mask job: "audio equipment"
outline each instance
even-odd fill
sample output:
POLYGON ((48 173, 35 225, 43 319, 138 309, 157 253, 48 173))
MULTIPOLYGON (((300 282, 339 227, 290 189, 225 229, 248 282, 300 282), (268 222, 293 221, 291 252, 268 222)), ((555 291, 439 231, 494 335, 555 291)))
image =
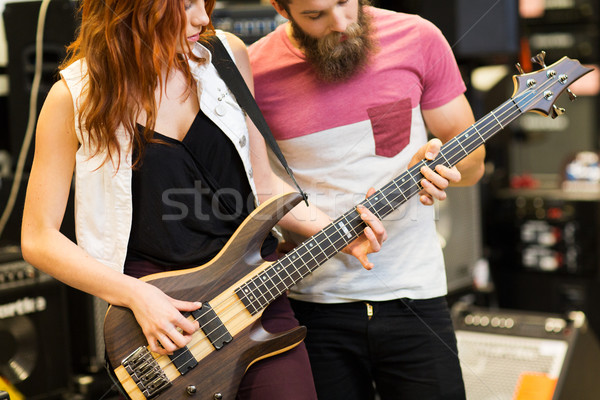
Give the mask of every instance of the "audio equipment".
POLYGON ((536 6, 535 2, 530 2, 522 8, 527 11, 523 17, 527 19, 527 24, 530 25, 570 25, 593 24, 598 22, 599 4, 597 0, 570 0, 566 1, 560 0, 549 0, 540 2, 536 6))
POLYGON ((248 45, 259 39, 263 36, 275 30, 277 26, 287 21, 287 20, 280 16, 271 5, 250 4, 242 2, 233 2, 221 8, 216 8, 213 13, 212 18, 214 27, 226 31, 233 33, 240 38, 248 45))
POLYGON ((441 243, 445 261, 448 292, 452 293, 471 288, 473 284, 473 268, 482 255, 481 220, 479 185, 467 187, 450 187, 446 189, 447 199, 442 202, 435 202, 438 208, 436 223, 438 235, 441 243))
MULTIPOLYGON (((28 121, 31 90, 35 69, 36 36, 39 12, 41 1, 7 2, 3 14, 8 52, 9 98, 10 151, 15 162, 22 145, 28 121)), ((66 54, 65 48, 74 38, 76 23, 76 2, 69 0, 55 0, 50 2, 45 23, 42 61, 42 76, 37 107, 38 113, 50 88, 58 78, 58 66, 66 54)), ((31 148, 26 165, 30 168, 33 152, 33 142, 31 148)))
POLYGON ((578 193, 561 190, 534 190, 521 189, 498 191, 496 198, 491 201, 491 212, 486 213, 486 244, 498 301, 501 307, 531 310, 554 313, 561 313, 576 309, 584 312, 594 330, 600 332, 600 275, 600 254, 598 226, 600 226, 600 197, 596 192, 578 193))
POLYGON ((589 327, 584 313, 576 311, 563 315, 501 309, 494 310, 472 306, 459 302, 452 307, 452 315, 456 333, 459 356, 468 399, 494 399, 501 400, 524 399, 587 400, 596 399, 600 389, 597 373, 600 368, 600 346, 596 337, 589 327))
POLYGON ((103 335, 103 324, 108 305, 105 301, 75 289, 68 287, 67 291, 69 322, 69 327, 72 339, 71 343, 72 363, 74 372, 82 374, 94 374, 104 370, 105 363, 105 351, 103 335))
POLYGON ((67 327, 65 289, 64 285, 36 269, 21 259, 0 263, 0 375, 6 379, 21 393, 28 399, 45 399, 58 398, 70 387, 70 375, 69 338, 67 327))

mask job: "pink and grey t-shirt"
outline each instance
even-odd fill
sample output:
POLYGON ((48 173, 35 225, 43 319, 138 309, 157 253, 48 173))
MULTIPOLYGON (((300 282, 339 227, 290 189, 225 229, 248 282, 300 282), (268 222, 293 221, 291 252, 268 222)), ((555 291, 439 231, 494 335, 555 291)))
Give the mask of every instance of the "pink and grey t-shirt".
MULTIPOLYGON (((380 188, 404 171, 413 155, 427 140, 427 133, 420 110, 440 107, 463 93, 465 86, 450 47, 441 33, 434 25, 418 16, 367 7, 366 12, 371 13, 377 39, 377 49, 366 68, 344 83, 326 83, 317 79, 300 51, 294 47, 287 36, 284 25, 249 47, 257 101, 301 187, 308 192, 310 201, 334 218, 344 213, 362 200, 369 187, 380 188)), ((435 227, 435 208, 423 206, 416 196, 384 219, 389 238, 381 251, 368 257, 376 265, 373 271, 365 271, 352 256, 341 254, 330 260, 293 288, 290 296, 301 300, 328 303, 364 300, 382 301, 403 297, 418 299, 436 297, 447 293, 443 258, 435 227)), ((276 158, 271 157, 272 166, 283 179, 287 177, 276 158)))

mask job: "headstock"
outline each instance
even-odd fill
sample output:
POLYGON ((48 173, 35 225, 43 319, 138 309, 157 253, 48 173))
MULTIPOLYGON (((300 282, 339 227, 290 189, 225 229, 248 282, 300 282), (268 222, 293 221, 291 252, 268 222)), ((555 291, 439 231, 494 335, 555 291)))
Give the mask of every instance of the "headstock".
POLYGON ((515 102, 522 112, 531 111, 537 112, 546 115, 550 115, 554 118, 565 113, 565 108, 560 108, 555 105, 555 101, 564 91, 568 92, 571 101, 575 100, 576 96, 567 87, 582 76, 592 71, 592 69, 582 66, 579 61, 564 57, 550 66, 545 66, 545 53, 543 51, 531 59, 532 61, 541 65, 543 69, 525 74, 518 63, 517 68, 522 75, 513 76, 515 88, 512 98, 515 102))

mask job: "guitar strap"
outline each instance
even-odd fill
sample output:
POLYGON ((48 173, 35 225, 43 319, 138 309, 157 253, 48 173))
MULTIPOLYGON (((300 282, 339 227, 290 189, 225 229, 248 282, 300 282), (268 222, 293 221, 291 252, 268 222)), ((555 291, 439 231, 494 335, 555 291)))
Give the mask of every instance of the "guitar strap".
POLYGON ((308 206, 308 196, 300 187, 296 181, 292 171, 289 167, 268 125, 253 96, 238 69, 221 40, 215 35, 206 38, 212 46, 213 53, 212 62, 219 74, 233 94, 241 108, 246 112, 260 132, 265 140, 279 160, 308 206))

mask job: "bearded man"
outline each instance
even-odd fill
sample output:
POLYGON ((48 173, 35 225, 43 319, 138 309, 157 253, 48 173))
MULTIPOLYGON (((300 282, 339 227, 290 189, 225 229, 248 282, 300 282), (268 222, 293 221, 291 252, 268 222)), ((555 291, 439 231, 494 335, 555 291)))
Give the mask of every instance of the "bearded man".
MULTIPOLYGON (((442 145, 474 123, 472 111, 464 95, 466 88, 449 45, 436 27, 420 17, 371 7, 365 0, 271 0, 272 5, 288 22, 249 47, 257 101, 299 183, 309 194, 309 199, 333 218, 337 218, 360 201, 366 187, 380 188, 422 159, 434 159, 442 145), (435 137, 428 141, 428 131, 435 137)), ((447 289, 443 256, 435 225, 434 199, 445 200, 448 185, 473 185, 483 176, 485 151, 482 145, 451 169, 440 165, 433 170, 422 166, 421 191, 387 216, 383 222, 389 235, 386 245, 370 259, 374 264, 373 271, 364 270, 359 263, 344 254, 337 255, 293 287, 289 293, 297 319, 308 328, 306 343, 319 399, 353 400, 380 399, 464 399, 465 395, 454 333, 446 299, 447 289)), ((298 243, 304 239, 285 232, 286 243, 298 243)), ((273 157, 272 166, 282 178, 288 177, 273 157)))

